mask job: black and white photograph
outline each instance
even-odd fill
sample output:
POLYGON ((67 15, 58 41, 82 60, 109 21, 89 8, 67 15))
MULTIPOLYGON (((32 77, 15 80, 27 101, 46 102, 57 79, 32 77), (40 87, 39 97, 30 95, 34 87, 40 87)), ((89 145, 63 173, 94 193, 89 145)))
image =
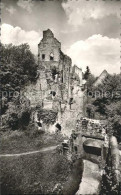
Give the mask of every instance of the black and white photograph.
POLYGON ((0 140, 0 195, 121 195, 121 0, 0 0, 0 20, 1 24, 0 43, 0 63, 1 67, 0 76, 1 81, 0 90, 0 107, 1 117, 0 140))

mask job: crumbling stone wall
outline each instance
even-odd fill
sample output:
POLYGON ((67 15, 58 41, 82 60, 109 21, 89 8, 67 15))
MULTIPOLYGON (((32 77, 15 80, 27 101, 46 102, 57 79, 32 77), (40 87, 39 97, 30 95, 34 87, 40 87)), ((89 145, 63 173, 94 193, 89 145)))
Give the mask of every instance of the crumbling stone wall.
POLYGON ((42 71, 39 71, 39 77, 36 82, 37 83, 31 83, 25 87, 23 91, 22 90, 22 94, 24 94, 30 101, 30 105, 33 107, 37 105, 42 105, 42 101, 47 95, 48 91, 48 87, 45 73, 42 69, 42 71))
POLYGON ((76 126, 77 121, 78 111, 74 110, 73 111, 71 110, 67 107, 67 109, 62 113, 63 112, 58 112, 58 122, 61 124, 62 128, 62 133, 67 136, 70 137, 70 136, 72 132, 72 130, 74 130, 76 126))
POLYGON ((36 83, 35 84, 31 84, 25 88, 24 92, 25 92, 27 98, 29 98, 31 105, 41 105, 48 100, 52 102, 52 109, 59 110, 60 108, 60 100, 62 104, 63 103, 69 102, 70 98, 73 96, 75 100, 75 104, 74 109, 82 110, 82 97, 80 84, 81 76, 81 69, 75 67, 73 74, 77 74, 78 77, 80 77, 79 81, 73 80, 72 82, 72 62, 71 58, 64 54, 61 50, 61 44, 54 36, 54 35, 51 30, 48 29, 47 31, 43 31, 43 37, 39 44, 38 45, 38 53, 39 77, 36 83), (54 97, 50 95, 54 92, 55 93, 55 97, 54 97), (73 84, 75 92, 71 90, 73 84), (55 99, 56 97, 56 101, 55 103, 55 99))
MULTIPOLYGON (((54 36, 51 30, 48 29, 47 31, 43 31, 43 38, 39 44, 38 47, 38 56, 39 66, 41 66, 45 67, 46 70, 48 70, 52 71, 54 67, 55 68, 58 75, 56 76, 59 77, 56 82, 57 82, 58 85, 63 83, 65 84, 65 88, 63 91, 63 97, 61 97, 65 99, 68 98, 69 85, 70 79, 71 65, 72 63, 71 58, 64 54, 61 50, 61 44, 54 36)), ((55 90, 59 91, 59 89, 57 85, 55 90)), ((54 85, 53 83, 52 87, 53 89, 53 85, 54 85)), ((61 94, 60 91, 59 93, 61 94)))
POLYGON ((82 91, 81 92, 81 88, 80 85, 76 84, 74 84, 73 87, 73 91, 72 95, 73 99, 72 109, 75 109, 79 111, 83 112, 83 95, 84 95, 82 91))
POLYGON ((65 85, 65 87, 63 91, 63 99, 66 100, 70 97, 71 93, 70 95, 70 84, 71 80, 70 82, 70 77, 72 69, 71 65, 72 63, 72 62, 71 58, 66 55, 63 54, 63 52, 60 52, 60 61, 59 63, 60 71, 62 71, 63 82, 65 85))
POLYGON ((76 73, 78 75, 80 82, 79 82, 81 87, 82 83, 83 76, 82 69, 78 67, 75 65, 73 67, 73 71, 72 69, 73 74, 76 73))
MULTIPOLYGON (((55 38, 54 37, 54 36, 51 30, 48 29, 47 31, 43 31, 43 38, 39 44, 38 45, 38 55, 39 65, 41 62, 47 62, 48 60, 51 65, 53 64, 53 61, 58 63, 54 63, 54 65, 58 66, 58 64, 60 56, 61 43, 55 38), (53 60, 50 60, 50 57, 53 57, 53 60)), ((46 65, 45 63, 43 64, 46 65)))

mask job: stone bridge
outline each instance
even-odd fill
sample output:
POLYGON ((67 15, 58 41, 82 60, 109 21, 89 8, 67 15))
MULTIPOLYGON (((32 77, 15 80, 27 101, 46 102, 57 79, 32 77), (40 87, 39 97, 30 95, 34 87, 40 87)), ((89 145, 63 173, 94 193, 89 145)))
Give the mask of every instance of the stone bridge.
POLYGON ((70 146, 65 148, 67 149, 68 147, 69 152, 73 155, 71 156, 75 156, 78 158, 83 157, 88 159, 90 158, 94 160, 100 160, 103 167, 105 165, 106 157, 107 155, 109 142, 108 137, 106 131, 106 124, 105 127, 103 123, 102 125, 101 122, 96 120, 84 119, 83 118, 77 121, 77 123, 76 130, 73 130, 69 140, 68 139, 68 143, 65 144, 65 146, 69 145, 70 146))

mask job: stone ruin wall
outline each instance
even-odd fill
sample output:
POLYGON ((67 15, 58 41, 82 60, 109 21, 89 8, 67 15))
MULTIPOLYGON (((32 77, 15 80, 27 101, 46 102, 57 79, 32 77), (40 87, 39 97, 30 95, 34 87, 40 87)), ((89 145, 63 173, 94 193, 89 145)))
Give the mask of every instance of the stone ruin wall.
POLYGON ((66 135, 71 134, 73 129, 75 128, 77 116, 82 109, 83 99, 81 89, 79 85, 78 87, 78 83, 72 83, 74 84, 74 88, 73 97, 75 99, 75 103, 72 107, 73 110, 68 110, 70 109, 68 104, 69 102, 70 97, 72 97, 72 93, 70 89, 72 69, 72 63, 71 58, 64 54, 61 50, 61 45, 59 41, 57 41, 56 37, 55 39, 53 33, 48 30, 43 33, 43 38, 39 45, 38 46, 38 51, 39 53, 38 58, 39 68, 38 73, 39 71, 39 77, 36 82, 36 83, 32 84, 31 82, 24 90, 24 94, 25 93, 27 98, 30 100, 31 106, 35 107, 39 105, 40 106, 42 106, 42 100, 48 98, 51 91, 55 91, 56 95, 55 99, 51 99, 52 103, 52 107, 51 109, 58 112, 58 118, 57 120, 62 126, 63 131, 66 135), (51 73, 51 69, 55 66, 59 72, 63 71, 63 83, 61 82, 57 82, 53 81, 51 73), (61 100, 65 107, 67 107, 62 114, 61 112, 60 114, 60 107, 59 100, 61 100), (49 58, 51 51, 54 55, 54 60, 52 61, 51 62, 49 58), (41 57, 42 57, 43 52, 45 54, 45 58, 43 61, 41 57))
POLYGON ((69 97, 69 85, 70 79, 69 81, 70 76, 71 66, 72 62, 70 58, 62 53, 61 50, 61 43, 54 37, 53 33, 49 30, 43 32, 43 38, 39 44, 38 45, 38 61, 39 69, 38 71, 40 75, 36 83, 32 84, 31 82, 29 86, 26 86, 24 92, 26 96, 30 101, 32 106, 35 106, 42 103, 42 99, 46 99, 49 95, 51 91, 55 91, 58 98, 66 101, 69 97), (54 81, 52 77, 52 71, 53 67, 56 67, 56 71, 60 72, 61 77, 63 77, 63 82, 58 80, 57 82, 54 81), (53 60, 50 60, 50 56, 51 52, 53 55, 53 60), (46 55, 44 59, 42 59, 42 54, 46 55))
POLYGON ((48 69, 49 68, 53 66, 54 66, 58 67, 59 65, 60 54, 61 44, 54 36, 52 32, 50 30, 44 31, 43 32, 43 38, 39 44, 38 45, 38 61, 40 66, 41 64, 48 69), (51 61, 50 59, 50 55, 53 54, 54 60, 51 61), (42 59, 42 55, 44 54, 45 55, 45 59, 42 59))
MULTIPOLYGON (((63 77, 63 86, 65 86, 65 89, 64 87, 63 92, 58 93, 60 94, 63 93, 64 100, 68 98, 69 82, 69 78, 71 67, 72 62, 70 58, 68 56, 64 55, 62 51, 61 50, 61 43, 54 37, 53 33, 49 30, 43 32, 43 38, 39 45, 38 44, 39 60, 40 64, 48 70, 52 70, 53 67, 56 67, 56 70, 60 72, 62 74, 61 77, 63 77), (51 62, 50 58, 50 54, 53 53, 53 56, 54 58, 51 62), (45 58, 43 61, 42 58, 42 54, 45 54, 45 58)), ((59 87, 57 87, 57 91, 59 91, 59 87)), ((60 89, 61 91, 61 88, 60 89)))
POLYGON ((79 86, 82 86, 82 82, 83 76, 82 69, 78 67, 75 65, 73 66, 73 70, 72 70, 74 74, 75 72, 78 76, 80 80, 79 84, 81 85, 79 86))
POLYGON ((71 66, 72 62, 71 58, 66 55, 65 55, 61 52, 59 64, 60 69, 64 70, 63 71, 63 85, 65 86, 63 90, 63 100, 65 100, 65 101, 69 99, 70 97, 70 92, 69 94, 70 90, 70 76, 72 67, 71 66))
POLYGON ((34 107, 38 105, 40 105, 41 107, 42 103, 42 100, 46 95, 48 91, 48 87, 45 73, 44 71, 40 71, 39 74, 40 74, 38 79, 37 79, 36 83, 31 83, 25 87, 23 91, 21 92, 30 100, 30 104, 33 108, 34 107))

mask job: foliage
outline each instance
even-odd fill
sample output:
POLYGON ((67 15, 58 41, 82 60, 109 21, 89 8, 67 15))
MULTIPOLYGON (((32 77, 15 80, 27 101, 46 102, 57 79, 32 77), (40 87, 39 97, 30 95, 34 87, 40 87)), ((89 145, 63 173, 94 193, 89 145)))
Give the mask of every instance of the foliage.
POLYGON ((0 130, 1 142, 2 146, 0 152, 1 154, 12 153, 20 153, 29 151, 40 150, 41 148, 55 146, 60 144, 64 141, 65 137, 64 137, 60 134, 54 134, 46 132, 45 133, 41 133, 35 125, 34 123, 30 123, 27 127, 28 128, 24 127, 24 131, 23 132, 23 128, 19 130, 10 131, 6 131, 2 132, 0 130))
POLYGON ((42 110, 40 109, 38 113, 38 118, 42 120, 43 120, 43 122, 49 125, 50 124, 54 124, 56 121, 57 116, 57 112, 50 110, 42 110))
POLYGON ((86 111, 88 115, 89 118, 94 118, 95 108, 95 106, 91 104, 87 104, 86 107, 86 111))
POLYGON ((113 75, 108 75, 102 82, 102 83, 97 86, 92 88, 92 92, 93 96, 91 100, 92 104, 94 105, 96 109, 95 110, 108 119, 109 124, 112 129, 112 134, 113 134, 117 137, 118 141, 121 141, 121 75, 117 75, 115 74, 113 75))
POLYGON ((28 83, 30 81, 36 81, 37 77, 37 66, 36 61, 33 54, 32 54, 28 45, 29 44, 24 44, 17 46, 11 45, 13 44, 5 45, 1 44, 1 70, 0 77, 1 75, 2 92, 1 97, 2 95, 2 113, 3 115, 6 111, 8 107, 8 102, 12 101, 13 96, 15 95, 14 93, 15 91, 19 93, 22 87, 28 83))
POLYGON ((2 117, 2 126, 6 125, 13 130, 18 130, 16 129, 22 128, 28 125, 30 121, 30 116, 31 112, 30 103, 28 99, 26 97, 22 96, 22 97, 13 98, 11 102, 8 103, 8 107, 7 111, 2 117))
POLYGON ((68 177, 70 169, 70 165, 69 162, 65 156, 59 154, 56 150, 52 150, 52 151, 48 150, 48 151, 41 153, 37 153, 30 155, 23 156, 16 158, 17 157, 6 158, 2 158, 1 161, 0 171, 1 173, 1 193, 2 195, 7 194, 52 194, 55 185, 59 183, 62 185, 64 184, 68 177))
POLYGON ((88 66, 87 65, 86 70, 84 74, 84 79, 87 80, 88 80, 90 74, 90 70, 88 66))
POLYGON ((93 86, 94 81, 95 83, 96 77, 94 75, 90 74, 89 75, 86 83, 87 87, 87 92, 91 91, 93 86))
POLYGON ((112 194, 111 191, 112 183, 112 179, 111 164, 111 157, 109 153, 109 151, 106 159, 106 165, 104 171, 105 171, 103 175, 102 174, 102 178, 101 193, 99 194, 104 195, 112 194))
POLYGON ((11 44, 7 45, 1 45, 1 65, 2 74, 1 72, 2 80, 2 85, 9 85, 15 89, 15 87, 23 85, 29 80, 32 80, 36 78, 37 72, 37 65, 35 64, 35 60, 34 56, 31 52, 29 47, 28 44, 24 44, 17 46, 15 46, 11 44))
POLYGON ((114 102, 107 106, 106 105, 107 110, 106 110, 108 118, 109 123, 112 128, 112 132, 115 137, 116 135, 116 137, 119 143, 120 141, 121 143, 121 103, 119 100, 118 102, 114 102))
POLYGON ((116 152, 118 149, 118 145, 116 139, 112 139, 111 143, 110 141, 111 146, 108 151, 107 157, 106 159, 105 174, 103 174, 102 179, 101 193, 99 194, 104 195, 109 195, 107 194, 115 195, 113 194, 117 195, 120 194, 119 191, 119 177, 118 179, 119 172, 118 174, 117 170, 119 163, 119 153, 116 153, 116 152))
POLYGON ((106 100, 104 101, 108 101, 110 104, 110 102, 120 100, 121 96, 121 75, 109 75, 102 81, 103 82, 96 87, 93 87, 92 91, 96 93, 94 94, 98 96, 95 96, 96 99, 101 100, 102 98, 106 100))

